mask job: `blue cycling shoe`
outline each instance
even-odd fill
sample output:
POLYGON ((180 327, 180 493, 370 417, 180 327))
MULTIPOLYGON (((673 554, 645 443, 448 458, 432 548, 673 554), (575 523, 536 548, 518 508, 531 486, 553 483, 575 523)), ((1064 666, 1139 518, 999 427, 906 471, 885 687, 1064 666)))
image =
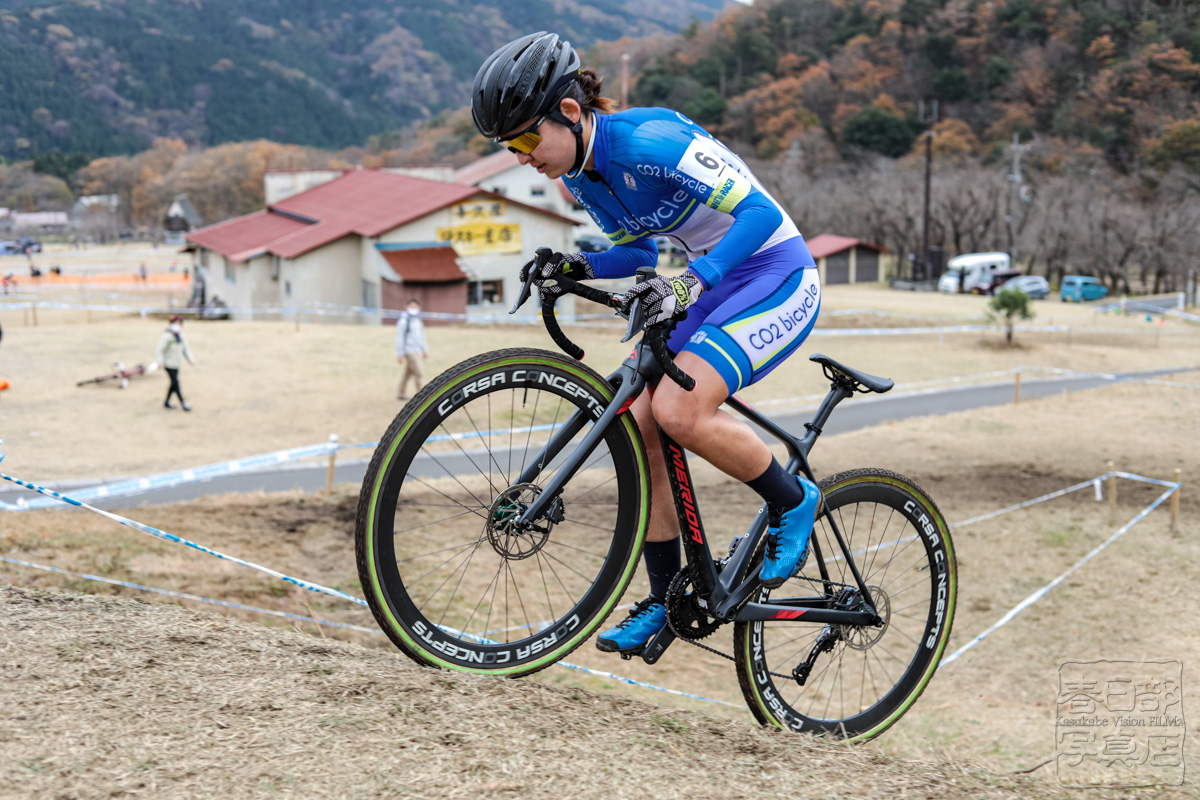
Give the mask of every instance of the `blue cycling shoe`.
POLYGON ((665 606, 659 602, 648 598, 636 604, 624 620, 598 637, 596 641, 596 647, 603 652, 619 652, 623 654, 641 651, 667 624, 665 606))
POLYGON ((799 572, 807 555, 808 546, 815 521, 815 515, 821 494, 817 486, 804 476, 796 476, 806 499, 798 506, 776 517, 771 514, 766 544, 766 553, 760 575, 761 584, 769 588, 778 588, 788 579, 799 572))

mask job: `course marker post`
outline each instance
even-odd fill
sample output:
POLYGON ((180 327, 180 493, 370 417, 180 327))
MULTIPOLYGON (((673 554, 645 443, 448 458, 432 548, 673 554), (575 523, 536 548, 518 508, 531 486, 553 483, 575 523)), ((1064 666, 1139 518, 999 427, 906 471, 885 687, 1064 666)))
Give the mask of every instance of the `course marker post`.
POLYGON ((326 494, 332 494, 337 451, 338 434, 330 434, 330 443, 333 447, 330 453, 325 491, 326 494))
POLYGON ((1020 400, 1021 375, 1022 371, 1019 366, 1015 372, 1014 394, 1013 405, 1019 404, 1020 400))
POLYGON ((1182 488, 1181 483, 1181 469, 1177 468, 1174 471, 1174 482, 1178 485, 1172 496, 1170 504, 1170 531, 1174 534, 1177 530, 1177 521, 1180 502, 1180 496, 1182 488))

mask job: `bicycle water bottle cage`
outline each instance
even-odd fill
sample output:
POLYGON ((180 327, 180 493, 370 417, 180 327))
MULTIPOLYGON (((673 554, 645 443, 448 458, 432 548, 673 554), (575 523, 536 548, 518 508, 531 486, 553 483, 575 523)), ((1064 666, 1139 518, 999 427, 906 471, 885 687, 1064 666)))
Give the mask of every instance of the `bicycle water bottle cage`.
POLYGON ((825 376, 835 383, 843 384, 850 390, 862 393, 874 392, 883 394, 893 388, 895 382, 890 379, 878 377, 846 366, 822 354, 817 353, 810 356, 810 360, 822 365, 825 376))

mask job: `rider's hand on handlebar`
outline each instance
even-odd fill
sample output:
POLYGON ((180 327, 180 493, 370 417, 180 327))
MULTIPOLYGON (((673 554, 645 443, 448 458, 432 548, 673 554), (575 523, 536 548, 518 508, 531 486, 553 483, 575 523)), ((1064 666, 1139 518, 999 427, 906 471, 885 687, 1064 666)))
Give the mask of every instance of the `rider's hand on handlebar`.
POLYGON ((627 314, 633 301, 640 298, 646 325, 649 326, 686 316, 687 309, 696 302, 704 290, 702 283, 692 272, 688 271, 681 276, 672 278, 660 276, 636 285, 625 294, 623 302, 623 309, 627 314))
MULTIPOLYGON (((556 298, 564 292, 553 279, 560 274, 578 281, 596 278, 595 273, 585 255, 581 253, 572 253, 568 254, 554 253, 541 268, 540 274, 534 276, 534 283, 538 286, 539 295, 543 300, 556 298)), ((536 260, 531 260, 521 269, 520 276, 522 283, 526 280, 531 269, 536 269, 536 260)))

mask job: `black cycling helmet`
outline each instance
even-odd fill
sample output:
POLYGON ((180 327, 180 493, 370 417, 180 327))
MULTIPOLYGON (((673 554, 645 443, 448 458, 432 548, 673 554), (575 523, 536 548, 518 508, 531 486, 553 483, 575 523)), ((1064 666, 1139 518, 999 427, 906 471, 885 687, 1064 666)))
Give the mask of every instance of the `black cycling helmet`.
POLYGON ((578 77, 582 62, 574 48, 555 34, 543 31, 522 37, 507 44, 491 55, 478 70, 472 89, 472 112, 475 125, 484 136, 494 138, 549 110, 550 106, 562 98, 568 85, 578 77))

